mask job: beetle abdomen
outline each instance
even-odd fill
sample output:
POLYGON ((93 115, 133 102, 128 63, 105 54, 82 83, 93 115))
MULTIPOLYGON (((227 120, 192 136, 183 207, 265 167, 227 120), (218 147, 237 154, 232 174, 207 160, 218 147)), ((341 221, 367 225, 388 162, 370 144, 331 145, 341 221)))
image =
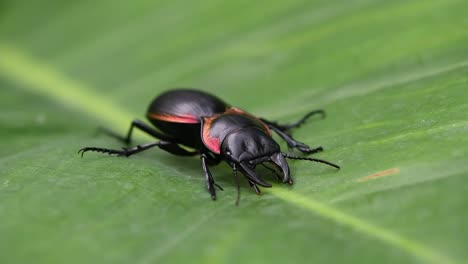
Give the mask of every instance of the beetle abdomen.
POLYGON ((204 92, 195 90, 183 89, 174 90, 168 91, 155 98, 148 108, 147 115, 150 120, 155 119, 168 122, 183 123, 201 123, 201 117, 208 116, 212 116, 216 114, 223 113, 229 106, 222 100, 214 96, 204 92))
POLYGON ((193 148, 199 149, 205 147, 200 137, 201 123, 182 123, 168 122, 155 119, 150 119, 150 121, 155 127, 166 135, 170 136, 174 141, 180 144, 193 148))

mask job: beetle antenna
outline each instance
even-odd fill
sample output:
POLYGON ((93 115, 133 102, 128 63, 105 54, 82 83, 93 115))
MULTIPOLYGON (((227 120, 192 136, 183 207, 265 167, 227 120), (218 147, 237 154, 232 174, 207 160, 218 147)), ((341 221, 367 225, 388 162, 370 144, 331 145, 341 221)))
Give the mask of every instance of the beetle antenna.
POLYGON ((329 162, 325 160, 315 158, 303 157, 296 156, 287 154, 286 153, 282 153, 282 154, 285 158, 297 160, 305 160, 312 161, 320 163, 323 163, 336 168, 339 169, 341 167, 333 163, 329 162))
POLYGON ((234 178, 236 183, 237 189, 237 195, 235 203, 236 206, 239 206, 240 198, 240 184, 238 175, 237 170, 237 168, 235 164, 234 163, 232 169, 233 167, 234 178))

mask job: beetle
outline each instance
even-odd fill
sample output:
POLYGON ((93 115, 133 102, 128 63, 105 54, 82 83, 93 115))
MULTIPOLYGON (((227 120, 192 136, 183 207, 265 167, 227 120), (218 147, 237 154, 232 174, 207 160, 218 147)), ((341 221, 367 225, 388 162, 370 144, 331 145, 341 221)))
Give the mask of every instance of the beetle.
POLYGON ((271 187, 272 185, 264 180, 254 171, 257 165, 273 164, 280 172, 268 166, 283 183, 293 184, 288 164, 286 159, 298 159, 323 163, 339 169, 339 165, 320 159, 292 155, 281 152, 279 144, 272 138, 272 131, 285 141, 290 149, 296 149, 305 154, 311 154, 323 151, 323 147, 311 148, 305 144, 296 140, 290 135, 289 131, 300 126, 310 117, 316 115, 326 116, 323 110, 317 110, 308 113, 298 121, 291 124, 281 124, 257 117, 239 108, 233 107, 214 95, 202 91, 191 89, 176 89, 167 91, 155 98, 149 106, 146 115, 149 121, 156 129, 137 119, 132 121, 127 134, 123 137, 107 129, 102 129, 105 133, 129 145, 132 141, 132 133, 134 129, 138 129, 159 140, 158 141, 130 148, 112 149, 97 147, 85 147, 78 151, 82 157, 85 152, 92 151, 127 157, 154 147, 158 147, 170 153, 180 156, 192 156, 199 155, 207 189, 212 199, 216 201, 216 193, 215 186, 223 190, 215 181, 209 169, 209 165, 216 165, 224 160, 232 167, 235 177, 239 170, 246 178, 257 194, 261 193, 258 186, 271 187), (186 147, 193 149, 188 151, 186 147))

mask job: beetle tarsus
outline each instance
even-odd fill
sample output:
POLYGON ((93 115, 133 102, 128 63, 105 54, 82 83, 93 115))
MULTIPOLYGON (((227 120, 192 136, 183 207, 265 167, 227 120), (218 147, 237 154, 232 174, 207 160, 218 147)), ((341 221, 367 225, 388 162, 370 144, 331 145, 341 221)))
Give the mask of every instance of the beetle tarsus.
POLYGON ((156 142, 135 146, 137 147, 129 148, 124 147, 120 150, 110 149, 105 148, 93 147, 88 147, 80 149, 78 153, 81 153, 82 157, 84 153, 85 152, 89 151, 105 153, 111 155, 123 156, 128 157, 137 153, 147 150, 156 146, 160 146, 162 144, 167 142, 161 141, 158 142, 156 142))
POLYGON ((213 185, 217 187, 219 190, 224 191, 224 190, 221 186, 214 182, 213 181, 213 185))
POLYGON ((116 150, 103 148, 95 147, 87 147, 80 149, 78 152, 79 155, 80 153, 82 158, 84 154, 84 153, 90 151, 95 152, 99 152, 107 154, 112 155, 116 154, 117 155, 121 154, 123 152, 120 150, 116 150))
POLYGON ((323 147, 320 146, 316 148, 312 149, 311 149, 307 146, 304 148, 300 147, 296 148, 305 154, 313 154, 318 153, 323 151, 323 147))
POLYGON ((308 113, 302 117, 302 118, 295 122, 290 124, 284 125, 278 125, 282 127, 285 132, 289 130, 294 128, 298 128, 303 124, 311 117, 317 115, 321 115, 322 119, 326 117, 326 114, 324 110, 318 109, 320 110, 315 110, 308 113))
POLYGON ((307 145, 294 139, 290 135, 283 131, 283 130, 272 123, 265 120, 261 120, 265 122, 267 122, 266 123, 270 129, 277 133, 287 144, 289 148, 293 148, 297 149, 305 154, 309 154, 317 152, 317 150, 316 149, 312 149, 307 145))
POLYGON ((320 110, 314 110, 308 113, 301 118, 297 121, 290 124, 280 124, 276 122, 272 121, 269 121, 261 118, 261 120, 267 123, 275 126, 284 132, 286 132, 291 129, 298 128, 302 125, 311 117, 317 115, 321 115, 322 119, 326 117, 326 114, 324 110, 318 109, 320 110))
POLYGON ((300 127, 303 124, 311 117, 318 114, 325 118, 325 112, 322 110, 315 110, 308 113, 303 117, 294 123, 283 125, 276 122, 267 120, 262 118, 260 120, 266 124, 269 128, 275 132, 287 143, 289 148, 294 148, 300 151, 305 154, 313 154, 324 150, 320 147, 312 149, 307 145, 294 139, 288 132, 291 129, 300 127))

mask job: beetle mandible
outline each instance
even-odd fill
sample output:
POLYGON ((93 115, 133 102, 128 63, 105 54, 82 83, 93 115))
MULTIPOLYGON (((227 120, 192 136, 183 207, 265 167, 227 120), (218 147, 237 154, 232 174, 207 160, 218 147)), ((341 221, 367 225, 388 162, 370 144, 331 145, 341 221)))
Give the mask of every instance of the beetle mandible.
POLYGON ((262 118, 258 118, 247 112, 226 103, 217 97, 202 91, 190 89, 176 89, 164 92, 153 100, 148 109, 146 116, 151 123, 157 130, 139 120, 133 120, 127 135, 123 137, 109 130, 102 130, 107 134, 127 144, 131 144, 133 128, 139 129, 160 141, 139 145, 132 148, 124 148, 120 150, 96 147, 86 147, 79 150, 82 156, 86 151, 93 151, 127 157, 157 146, 170 153, 181 156, 191 156, 200 155, 202 168, 208 190, 212 199, 216 200, 216 193, 215 186, 222 189, 215 181, 207 165, 215 165, 224 160, 230 165, 236 175, 238 170, 244 174, 248 182, 254 189, 256 193, 261 194, 258 186, 267 187, 272 187, 255 172, 255 165, 269 163, 281 170, 281 175, 276 173, 283 183, 293 184, 286 159, 298 159, 323 163, 339 169, 338 165, 321 159, 295 156, 281 152, 279 144, 272 138, 271 130, 278 134, 287 144, 289 148, 294 148, 305 154, 311 154, 323 151, 322 147, 311 148, 305 144, 294 139, 289 133, 291 129, 299 127, 310 117, 317 114, 325 116, 323 109, 310 112, 296 122, 289 124, 279 124, 262 118), (180 146, 185 146, 194 150, 192 152, 180 146))

